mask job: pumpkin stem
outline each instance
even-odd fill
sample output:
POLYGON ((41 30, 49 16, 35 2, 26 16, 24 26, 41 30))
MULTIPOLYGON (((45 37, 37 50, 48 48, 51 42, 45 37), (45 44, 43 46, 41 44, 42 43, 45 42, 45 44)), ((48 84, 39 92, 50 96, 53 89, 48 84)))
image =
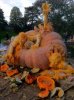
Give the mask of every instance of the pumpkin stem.
POLYGON ((44 29, 46 30, 47 29, 48 21, 48 14, 51 10, 51 4, 50 6, 47 2, 42 4, 42 8, 44 19, 44 29))

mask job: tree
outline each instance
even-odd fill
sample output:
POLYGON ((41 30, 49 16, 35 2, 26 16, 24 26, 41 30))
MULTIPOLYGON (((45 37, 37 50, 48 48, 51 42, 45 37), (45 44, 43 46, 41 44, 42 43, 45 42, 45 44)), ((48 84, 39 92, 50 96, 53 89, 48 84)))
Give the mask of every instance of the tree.
POLYGON ((13 7, 10 14, 10 25, 13 27, 14 31, 18 33, 19 32, 21 27, 20 22, 21 17, 22 19, 22 13, 21 13, 19 8, 17 7, 13 7))
POLYGON ((73 4, 74 6, 74 1, 72 0, 37 0, 34 4, 35 7, 39 9, 41 14, 40 15, 42 14, 41 9, 42 3, 47 2, 51 4, 52 6, 52 11, 49 15, 49 18, 50 20, 53 24, 55 31, 56 31, 62 34, 63 35, 65 34, 63 33, 72 34, 73 34, 74 30, 73 25, 74 27, 74 8, 73 4))
POLYGON ((74 33, 74 0, 68 0, 67 3, 67 7, 65 15, 65 19, 67 20, 67 30, 69 34, 73 35, 74 33))
POLYGON ((36 25, 36 24, 41 22, 39 16, 38 16, 40 12, 39 11, 35 6, 32 6, 25 8, 25 12, 24 17, 26 19, 27 25, 29 28, 27 29, 33 29, 34 25, 36 25))
POLYGON ((4 15, 4 13, 2 9, 0 7, 0 31, 4 31, 6 27, 7 23, 5 20, 4 15))

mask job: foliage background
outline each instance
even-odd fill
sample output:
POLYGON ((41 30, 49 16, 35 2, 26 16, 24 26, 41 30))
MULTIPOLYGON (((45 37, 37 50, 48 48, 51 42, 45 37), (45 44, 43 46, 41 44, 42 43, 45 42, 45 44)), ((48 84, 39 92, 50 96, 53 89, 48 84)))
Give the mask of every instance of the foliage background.
POLYGON ((43 2, 47 2, 51 4, 52 6, 52 10, 50 14, 49 12, 49 22, 50 20, 53 24, 54 30, 55 31, 62 35, 65 40, 66 40, 71 36, 73 36, 74 32, 74 0, 36 0, 33 4, 32 6, 24 8, 24 16, 22 16, 22 14, 19 8, 17 7, 13 7, 10 14, 10 20, 8 23, 5 19, 3 10, 0 7, 0 40, 6 38, 4 39, 8 39, 12 36, 17 34, 21 31, 25 31, 24 32, 29 30, 34 29, 32 28, 36 25, 37 26, 38 24, 43 22, 42 12, 41 10, 41 6, 43 2))

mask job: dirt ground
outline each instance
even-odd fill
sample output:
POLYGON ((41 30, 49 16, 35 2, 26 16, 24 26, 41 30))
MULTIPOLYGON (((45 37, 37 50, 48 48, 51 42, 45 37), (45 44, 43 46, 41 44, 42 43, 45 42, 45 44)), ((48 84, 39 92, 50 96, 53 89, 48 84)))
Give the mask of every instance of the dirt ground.
MULTIPOLYGON (((56 96, 52 98, 50 98, 50 94, 47 98, 43 99, 40 98, 36 95, 38 94, 40 90, 36 84, 27 85, 25 82, 18 86, 18 90, 16 91, 12 91, 10 87, 11 82, 8 80, 7 80, 0 78, 0 100, 74 100, 74 78, 70 83, 68 80, 64 80, 60 81, 60 84, 63 89, 65 92, 64 96, 61 98, 59 98, 56 96)), ((74 59, 68 59, 71 64, 74 65, 74 59)))

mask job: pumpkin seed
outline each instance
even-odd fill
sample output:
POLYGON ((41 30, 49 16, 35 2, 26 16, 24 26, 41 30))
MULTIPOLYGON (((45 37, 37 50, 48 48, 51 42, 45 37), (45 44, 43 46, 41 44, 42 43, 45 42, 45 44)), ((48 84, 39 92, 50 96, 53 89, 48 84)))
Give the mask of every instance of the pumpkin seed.
POLYGON ((28 71, 24 71, 22 76, 21 79, 25 79, 25 77, 30 73, 28 71))
POLYGON ((34 68, 30 71, 33 73, 35 73, 39 72, 40 68, 34 68))

